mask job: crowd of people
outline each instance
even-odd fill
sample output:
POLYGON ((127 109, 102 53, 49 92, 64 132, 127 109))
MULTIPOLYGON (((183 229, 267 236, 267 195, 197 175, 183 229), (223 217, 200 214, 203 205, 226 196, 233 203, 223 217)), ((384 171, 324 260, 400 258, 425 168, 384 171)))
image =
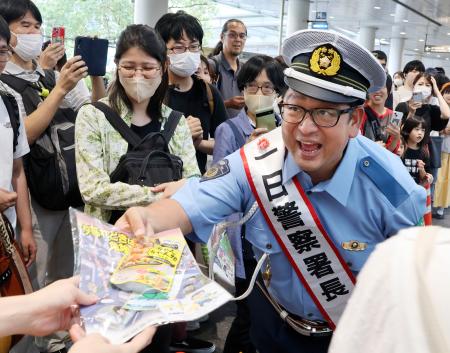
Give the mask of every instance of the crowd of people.
MULTIPOLYGON (((226 231, 235 255, 235 297, 248 291, 255 268, 263 267, 249 296, 237 302, 237 310, 225 342, 224 353, 326 352, 361 269, 377 245, 403 229, 422 224, 426 206, 426 188, 432 195, 433 217, 441 219, 450 203, 450 82, 442 68, 427 68, 416 59, 392 76, 386 71, 387 55, 381 51, 370 52, 351 40, 334 32, 306 30, 295 33, 284 41, 280 58, 259 54, 240 62, 248 35, 245 23, 236 18, 224 22, 219 42, 207 58, 202 52, 203 30, 199 20, 183 11, 162 15, 153 28, 141 24, 129 25, 122 31, 116 43, 114 76, 107 88, 102 77, 90 76, 92 90, 87 87, 88 68, 80 55, 67 59, 63 43, 42 43, 42 14, 31 0, 1 0, 0 5, 0 166, 0 211, 10 226, 1 227, 0 260, 4 260, 6 229, 13 229, 36 292, 8 297, 6 282, 12 280, 10 266, 0 266, 0 337, 23 334, 36 336, 34 343, 39 352, 214 352, 215 344, 191 336, 190 329, 200 327, 199 322, 169 324, 145 330, 128 343, 114 347, 98 334, 86 335, 76 320, 76 306, 94 304, 98 299, 77 289, 78 279, 74 275, 74 252, 68 208, 73 207, 142 237, 179 226, 193 252, 197 243, 207 243, 214 225, 224 221, 237 223, 243 218, 249 218, 243 225, 230 225, 226 231), (146 161, 141 169, 125 162, 129 156, 146 161), (274 130, 260 122, 270 114, 274 130), (245 216, 257 206, 252 217, 245 216)), ((343 352, 346 330, 339 327, 332 346, 335 352, 343 352)), ((0 343, 0 348, 8 352, 11 340, 0 343)), ((352 321, 347 313, 344 322, 352 321)))

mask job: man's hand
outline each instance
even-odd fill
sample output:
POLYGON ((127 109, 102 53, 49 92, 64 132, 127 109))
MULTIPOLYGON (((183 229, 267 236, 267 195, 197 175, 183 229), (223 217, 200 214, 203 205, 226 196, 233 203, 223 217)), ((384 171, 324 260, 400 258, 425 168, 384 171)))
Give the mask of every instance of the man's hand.
POLYGON ((58 61, 64 56, 65 50, 64 46, 60 43, 52 43, 42 52, 39 58, 39 62, 40 66, 44 69, 54 69, 58 61))
POLYGON ((195 141, 195 140, 202 139, 203 137, 203 130, 201 124, 200 119, 192 116, 186 117, 186 121, 191 132, 192 139, 195 141))
POLYGON ((20 237, 20 241, 24 259, 26 266, 27 267, 28 267, 35 261, 37 250, 37 246, 32 230, 21 230, 20 237))
POLYGON ((76 318, 76 308, 80 305, 90 305, 95 304, 98 298, 92 295, 89 295, 83 292, 78 288, 79 282, 79 277, 74 277, 57 281, 38 291, 23 297, 26 301, 27 305, 24 309, 29 318, 22 333, 37 336, 44 336, 60 330, 68 330, 73 323, 72 320, 76 318))
POLYGON ((84 61, 81 60, 81 56, 76 56, 67 61, 67 62, 62 68, 60 73, 60 77, 56 84, 55 88, 60 88, 65 95, 74 88, 79 81, 84 78, 89 74, 87 73, 88 69, 84 61))
POLYGON ((1 188, 0 189, 0 212, 2 212, 10 207, 14 206, 16 202, 17 198, 17 193, 13 191, 9 191, 5 189, 1 188))
POLYGON ((152 226, 148 220, 147 211, 145 207, 130 207, 125 213, 115 224, 115 226, 126 232, 134 234, 137 237, 147 236, 151 236, 155 234, 152 226))
POLYGON ((150 344, 156 331, 156 327, 149 327, 145 329, 130 341, 120 345, 113 345, 105 338, 99 334, 94 334, 86 335, 82 328, 78 325, 73 325, 70 331, 71 338, 75 343, 68 352, 71 353, 87 353, 85 352, 94 353, 137 353, 150 344))
POLYGON ((186 180, 187 179, 180 179, 182 180, 171 182, 164 183, 157 185, 159 186, 151 187, 150 190, 154 193, 160 193, 162 192, 163 194, 161 198, 169 198, 174 194, 185 184, 186 180))
POLYGON ((223 102, 226 108, 238 109, 238 110, 242 109, 245 105, 245 101, 243 96, 235 96, 223 102))

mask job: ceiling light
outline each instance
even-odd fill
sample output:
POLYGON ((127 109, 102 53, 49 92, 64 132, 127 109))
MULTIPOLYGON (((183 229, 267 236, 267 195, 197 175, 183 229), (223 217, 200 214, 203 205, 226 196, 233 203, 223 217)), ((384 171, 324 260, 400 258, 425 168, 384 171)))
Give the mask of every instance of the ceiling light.
POLYGON ((446 34, 450 36, 450 32, 449 32, 446 34))
POLYGON ((413 50, 417 51, 420 49, 416 48, 413 50))
POLYGON ((391 13, 390 16, 393 17, 396 15, 393 13, 391 13))
POLYGON ((406 32, 400 32, 400 35, 406 35, 406 32))
POLYGON ((447 60, 449 60, 448 56, 446 59, 447 60))
POLYGON ((438 55, 437 54, 437 58, 440 58, 442 56, 438 55))
POLYGON ((407 23, 409 21, 407 19, 403 19, 403 22, 407 23))
POLYGON ((419 42, 424 42, 424 39, 419 39, 419 42))
POLYGON ((379 10, 382 8, 378 6, 374 6, 374 9, 379 10))
POLYGON ((329 16, 329 19, 335 19, 335 17, 333 16, 329 16))

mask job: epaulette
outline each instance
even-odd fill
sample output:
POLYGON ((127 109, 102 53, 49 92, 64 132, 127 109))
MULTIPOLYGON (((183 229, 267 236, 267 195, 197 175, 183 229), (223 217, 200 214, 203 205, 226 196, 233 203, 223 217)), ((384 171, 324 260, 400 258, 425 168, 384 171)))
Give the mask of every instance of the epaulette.
POLYGON ((359 167, 364 174, 367 175, 394 207, 397 207, 405 201, 409 197, 408 193, 402 185, 387 171, 377 162, 371 157, 367 156, 362 159, 359 163, 359 167))

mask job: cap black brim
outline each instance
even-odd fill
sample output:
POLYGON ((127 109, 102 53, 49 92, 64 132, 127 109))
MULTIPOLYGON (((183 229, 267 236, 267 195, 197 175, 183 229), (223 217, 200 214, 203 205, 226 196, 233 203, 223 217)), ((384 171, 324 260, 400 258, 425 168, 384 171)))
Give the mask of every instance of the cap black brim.
POLYGON ((335 103, 339 103, 350 104, 360 102, 364 102, 364 100, 354 97, 343 95, 336 92, 325 89, 299 80, 291 77, 285 76, 284 80, 287 85, 292 89, 308 97, 327 102, 335 103))

